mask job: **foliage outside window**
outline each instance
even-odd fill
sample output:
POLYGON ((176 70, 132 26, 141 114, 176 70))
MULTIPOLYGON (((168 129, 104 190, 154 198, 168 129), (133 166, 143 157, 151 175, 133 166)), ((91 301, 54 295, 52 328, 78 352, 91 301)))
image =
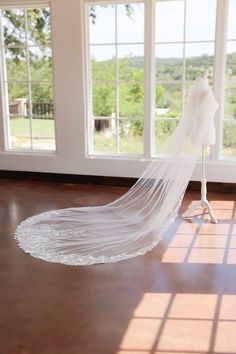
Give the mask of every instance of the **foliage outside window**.
POLYGON ((3 91, 5 98, 5 114, 8 137, 7 148, 20 150, 24 149, 29 150, 55 150, 54 112, 53 107, 52 66, 50 28, 50 13, 49 8, 32 8, 24 9, 19 8, 1 11, 1 46, 3 62, 3 91))
POLYGON ((166 140, 174 130, 179 120, 183 113, 185 99, 188 94, 189 89, 196 77, 201 75, 207 69, 212 82, 213 74, 215 35, 216 13, 216 0, 177 0, 179 1, 172 0, 162 1, 156 0, 155 25, 155 54, 156 76, 155 100, 156 104, 155 109, 155 153, 160 154, 166 140), (204 11, 200 10, 204 7, 204 11))
MULTIPOLYGON (((151 106, 151 98, 144 94, 144 38, 144 16, 145 8, 143 3, 124 3, 119 4, 100 4, 88 7, 89 27, 90 90, 91 102, 89 122, 90 153, 109 153, 144 154, 144 121, 150 117, 144 117, 144 99, 151 106)), ((155 12, 155 70, 156 74, 155 89, 155 105, 153 114, 154 120, 154 139, 147 144, 153 144, 150 149, 155 154, 161 154, 166 140, 175 128, 183 112, 184 103, 190 87, 197 76, 208 70, 211 82, 213 78, 216 14, 216 0, 181 0, 157 0, 155 12), (204 12, 200 11, 204 6, 204 12)), ((150 55, 149 48, 145 54, 146 56, 150 55)))
POLYGON ((226 56, 226 69, 225 102, 225 112, 223 126, 223 156, 228 157, 236 157, 236 2, 231 0, 229 2, 228 22, 228 26, 226 56))
MULTIPOLYGON (((154 125, 145 114, 144 107, 151 104, 151 99, 144 91, 144 80, 148 81, 144 70, 145 58, 150 56, 151 48, 144 47, 144 35, 147 28, 144 28, 145 4, 141 2, 88 5, 89 32, 89 95, 90 99, 89 110, 89 153, 143 155, 146 136, 144 130, 144 122, 148 120, 153 129, 153 141, 146 141, 154 155, 161 154, 164 143, 176 126, 182 114, 185 100, 193 80, 205 70, 209 71, 211 84, 213 80, 216 14, 216 0, 156 0, 155 17, 155 59, 153 63, 155 67, 155 85, 153 89, 155 97, 155 105, 153 109, 154 125)), ((43 8, 18 8, 1 11, 1 38, 3 102, 7 136, 6 147, 19 150, 55 150, 55 137, 52 80, 51 40, 50 35, 50 9, 43 8)), ((236 157, 236 77, 235 73, 236 35, 235 17, 236 9, 235 0, 229 0, 227 47, 226 57, 225 110, 223 125, 222 157, 236 157)))
POLYGON ((144 3, 130 3, 128 4, 95 5, 88 8, 90 20, 89 27, 89 44, 91 75, 90 76, 90 83, 92 100, 90 122, 90 152, 97 153, 118 153, 139 154, 143 154, 143 129, 144 107, 144 3))

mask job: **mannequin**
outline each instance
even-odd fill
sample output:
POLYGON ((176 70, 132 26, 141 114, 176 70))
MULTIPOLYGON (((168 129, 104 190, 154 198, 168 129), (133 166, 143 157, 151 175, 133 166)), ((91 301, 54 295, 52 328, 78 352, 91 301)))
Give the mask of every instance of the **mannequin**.
POLYGON ((199 89, 201 92, 199 96, 200 101, 198 114, 195 122, 195 126, 193 132, 192 139, 193 143, 204 146, 207 145, 214 145, 216 136, 215 130, 214 117, 215 113, 218 108, 218 104, 210 87, 208 83, 208 77, 207 79, 208 72, 206 72, 202 78, 198 78, 197 80, 200 81, 201 85, 199 89))
POLYGON ((190 208, 182 216, 187 218, 191 216, 193 211, 197 208, 201 206, 207 209, 212 223, 217 223, 217 220, 214 215, 210 204, 207 198, 207 183, 205 173, 205 149, 206 145, 214 145, 216 137, 214 120, 214 116, 219 106, 210 87, 208 83, 208 72, 205 72, 202 78, 197 79, 200 84, 198 89, 202 91, 199 94, 199 108, 195 122, 195 125, 193 130, 192 139, 193 143, 198 145, 202 145, 202 169, 201 192, 201 200, 194 202, 190 208))

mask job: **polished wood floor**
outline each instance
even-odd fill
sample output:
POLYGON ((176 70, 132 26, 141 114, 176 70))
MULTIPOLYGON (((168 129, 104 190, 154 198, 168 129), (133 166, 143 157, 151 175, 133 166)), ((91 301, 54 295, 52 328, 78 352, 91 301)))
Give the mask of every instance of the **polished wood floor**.
MULTIPOLYGON (((87 266, 67 266, 49 263, 36 259, 26 254, 18 247, 14 237, 14 231, 18 223, 30 216, 50 209, 109 203, 124 192, 126 188, 65 184, 41 182, 0 180, 0 342, 0 354, 207 354, 214 353, 229 354, 236 353, 236 199, 234 194, 208 194, 219 221, 218 225, 210 224, 202 210, 197 210, 194 218, 188 221, 180 219, 175 222, 164 239, 152 252, 140 257, 114 264, 87 266)), ((186 193, 183 209, 187 207, 199 195, 195 192, 186 193)))

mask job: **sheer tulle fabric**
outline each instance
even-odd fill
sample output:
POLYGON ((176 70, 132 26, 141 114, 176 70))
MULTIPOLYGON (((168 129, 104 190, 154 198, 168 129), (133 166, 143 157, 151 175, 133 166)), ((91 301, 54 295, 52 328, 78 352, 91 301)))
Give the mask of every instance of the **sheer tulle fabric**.
POLYGON ((205 79, 198 78, 192 86, 184 114, 178 126, 166 145, 166 154, 164 159, 152 161, 134 186, 124 195, 110 204, 102 206, 92 207, 73 208, 54 210, 36 215, 25 220, 17 227, 16 237, 22 249, 33 256, 47 261, 73 265, 86 265, 98 263, 109 263, 123 260, 144 254, 154 248, 162 237, 167 227, 173 220, 177 214, 185 190, 200 152, 202 142, 205 138, 208 118, 199 125, 198 120, 199 113, 204 111, 214 113, 218 106, 210 87, 205 79), (210 93, 208 100, 205 93, 210 93))

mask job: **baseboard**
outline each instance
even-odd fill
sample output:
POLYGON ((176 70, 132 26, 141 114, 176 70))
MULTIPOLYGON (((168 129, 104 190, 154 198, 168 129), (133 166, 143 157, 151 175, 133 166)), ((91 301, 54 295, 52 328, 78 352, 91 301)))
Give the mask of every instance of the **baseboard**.
POLYGON ((85 175, 66 174, 60 173, 54 173, 38 172, 22 171, 0 170, 0 179, 30 180, 45 181, 49 182, 64 183, 86 184, 115 186, 130 187, 137 181, 137 178, 116 177, 85 175))
MULTIPOLYGON (((137 180, 137 178, 115 177, 102 176, 82 175, 69 174, 51 173, 40 172, 0 170, 0 179, 23 180, 33 180, 60 183, 90 184, 99 185, 103 185, 125 187, 131 187, 137 180)), ((209 192, 232 193, 236 193, 236 183, 207 182, 207 187, 209 192)), ((200 182, 196 181, 190 181, 188 185, 187 190, 192 191, 200 191, 200 182)))

